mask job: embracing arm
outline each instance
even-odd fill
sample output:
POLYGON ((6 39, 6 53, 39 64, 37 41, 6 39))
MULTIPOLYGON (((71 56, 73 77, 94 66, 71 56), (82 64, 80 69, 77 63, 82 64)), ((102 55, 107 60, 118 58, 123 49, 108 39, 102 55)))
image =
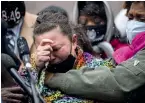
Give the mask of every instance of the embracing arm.
POLYGON ((60 73, 54 74, 52 78, 46 81, 46 83, 49 87, 56 88, 57 88, 61 90, 68 94, 84 97, 94 99, 102 100, 106 102, 122 102, 127 94, 127 93, 131 92, 136 89, 144 85, 145 85, 145 49, 144 49, 137 54, 134 59, 127 60, 127 61, 117 66, 116 67, 116 68, 110 70, 109 68, 105 67, 100 67, 93 69, 85 67, 79 70, 71 70, 66 73, 60 73))

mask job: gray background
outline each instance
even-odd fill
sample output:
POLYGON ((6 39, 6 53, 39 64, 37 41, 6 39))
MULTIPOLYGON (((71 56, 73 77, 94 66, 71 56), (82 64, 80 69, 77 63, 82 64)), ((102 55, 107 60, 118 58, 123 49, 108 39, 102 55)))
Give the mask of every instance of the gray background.
MULTIPOLYGON (((59 6, 63 8, 68 12, 70 19, 72 19, 72 16, 74 5, 76 1, 25 1, 27 11, 31 13, 34 13, 35 14, 44 8, 51 5, 59 6)), ((119 12, 122 7, 123 3, 123 1, 108 1, 109 4, 112 9, 114 16, 116 16, 118 12, 119 12)))

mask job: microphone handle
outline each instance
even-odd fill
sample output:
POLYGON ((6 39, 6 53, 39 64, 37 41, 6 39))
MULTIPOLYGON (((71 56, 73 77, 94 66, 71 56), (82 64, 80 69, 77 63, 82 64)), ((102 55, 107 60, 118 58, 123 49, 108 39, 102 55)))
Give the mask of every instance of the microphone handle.
POLYGON ((33 98, 33 102, 36 103, 45 103, 45 102, 42 97, 36 89, 35 84, 30 71, 30 68, 26 68, 26 69, 28 73, 28 75, 30 79, 30 83, 32 91, 33 98))
POLYGON ((40 103, 38 96, 37 98, 38 94, 36 92, 36 90, 34 82, 32 79, 31 72, 30 74, 30 69, 29 68, 25 69, 27 70, 30 80, 30 85, 32 90, 33 100, 34 103, 40 103))
POLYGON ((32 92, 28 83, 26 84, 27 83, 22 81, 24 81, 18 72, 15 68, 11 68, 9 71, 11 72, 9 72, 10 74, 14 79, 24 90, 25 91, 32 97, 32 92))

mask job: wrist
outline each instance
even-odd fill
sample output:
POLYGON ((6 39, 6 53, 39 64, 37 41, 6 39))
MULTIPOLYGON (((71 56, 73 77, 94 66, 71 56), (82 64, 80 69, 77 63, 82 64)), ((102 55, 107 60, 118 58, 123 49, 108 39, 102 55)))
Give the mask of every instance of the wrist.
POLYGON ((38 62, 37 60, 37 56, 36 52, 34 53, 32 53, 31 56, 31 62, 32 68, 33 68, 39 71, 40 69, 44 68, 44 66, 42 62, 38 62))

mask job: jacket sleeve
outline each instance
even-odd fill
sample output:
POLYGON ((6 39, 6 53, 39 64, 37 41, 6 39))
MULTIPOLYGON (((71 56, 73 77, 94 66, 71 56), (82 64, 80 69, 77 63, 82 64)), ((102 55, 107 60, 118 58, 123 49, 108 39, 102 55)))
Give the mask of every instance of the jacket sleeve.
POLYGON ((58 73, 54 75, 51 79, 47 80, 46 84, 50 87, 59 89, 68 94, 73 95, 79 96, 87 98, 94 99, 102 100, 106 102, 110 102, 113 103, 113 102, 117 103, 122 102, 127 94, 140 87, 144 85, 145 85, 145 49, 144 49, 138 53, 134 58, 128 60, 117 66, 116 67, 116 68, 110 70, 109 68, 105 67, 102 66, 94 69, 95 68, 91 68, 83 67, 82 69, 78 70, 71 70, 66 73, 58 73))

